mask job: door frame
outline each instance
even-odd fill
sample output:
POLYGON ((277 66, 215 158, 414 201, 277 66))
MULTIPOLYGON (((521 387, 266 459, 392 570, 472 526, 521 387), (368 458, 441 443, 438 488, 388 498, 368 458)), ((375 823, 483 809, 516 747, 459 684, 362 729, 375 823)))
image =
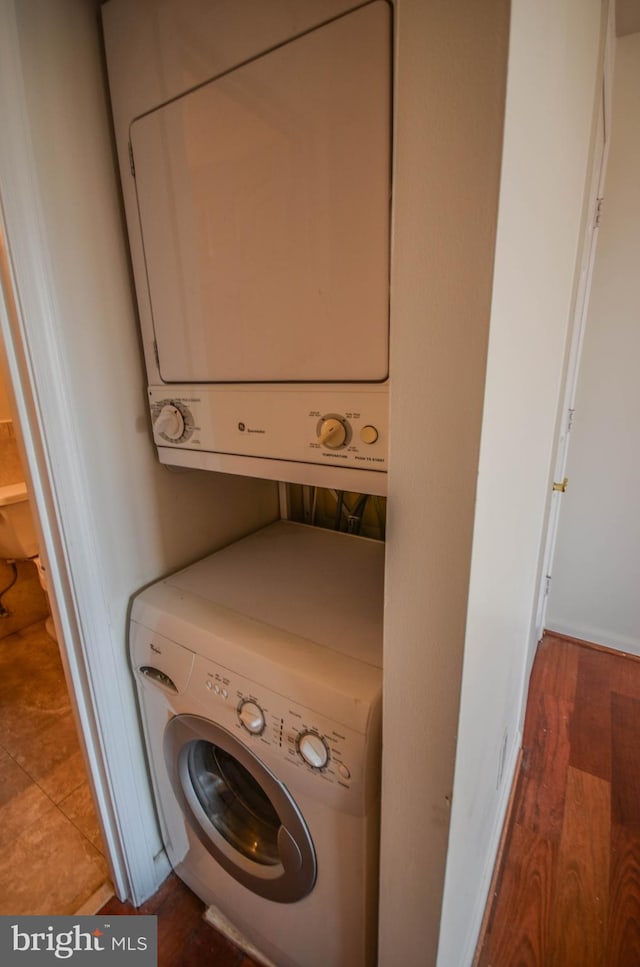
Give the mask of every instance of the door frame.
POLYGON ((131 678, 119 653, 116 630, 112 627, 97 538, 91 513, 81 451, 74 430, 76 415, 68 391, 55 285, 46 238, 46 226, 40 199, 38 175, 32 147, 14 0, 0 4, 0 169, 0 329, 22 442, 25 468, 41 548, 48 566, 48 584, 63 664, 116 893, 138 904, 155 891, 170 869, 164 853, 157 855, 157 840, 137 805, 147 794, 147 778, 139 768, 130 715, 122 712, 133 707, 131 678))
POLYGON ((612 91, 615 54, 615 4, 610 2, 604 34, 602 79, 597 92, 597 105, 594 112, 594 134, 585 207, 584 227, 577 255, 575 292, 571 310, 572 320, 569 329, 569 346, 564 381, 561 391, 557 435, 554 448, 553 480, 542 548, 541 575, 538 591, 535 618, 535 644, 541 639, 544 633, 552 576, 552 570, 564 489, 568 484, 566 473, 571 431, 575 412, 575 401, 585 330, 589 308, 591 287, 603 199, 610 142, 612 106, 612 91), (600 122, 602 126, 602 154, 598 149, 600 122))

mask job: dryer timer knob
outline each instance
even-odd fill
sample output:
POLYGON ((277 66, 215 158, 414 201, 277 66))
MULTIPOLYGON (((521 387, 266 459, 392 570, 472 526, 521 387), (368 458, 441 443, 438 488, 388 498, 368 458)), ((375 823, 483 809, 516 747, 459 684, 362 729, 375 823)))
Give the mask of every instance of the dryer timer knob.
POLYGON ((248 700, 241 703, 238 709, 238 717, 241 724, 244 728, 252 734, 257 735, 261 734, 265 726, 265 720, 263 711, 255 702, 248 700))
POLYGON ((326 766, 329 758, 329 753, 326 745, 320 736, 313 732, 305 732, 299 737, 298 744, 298 750, 301 756, 307 764, 316 769, 321 769, 326 766))
POLYGON ((171 441, 178 441, 183 435, 185 428, 184 418, 182 412, 175 406, 171 404, 165 404, 162 408, 154 424, 154 428, 156 432, 171 441))

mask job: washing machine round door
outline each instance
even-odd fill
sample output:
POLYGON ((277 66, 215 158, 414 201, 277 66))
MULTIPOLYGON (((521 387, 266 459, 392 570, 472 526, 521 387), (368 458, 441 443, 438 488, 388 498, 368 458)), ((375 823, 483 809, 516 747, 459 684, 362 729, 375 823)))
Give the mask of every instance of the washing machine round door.
POLYGON ((172 787, 190 826, 208 851, 229 874, 256 894, 278 902, 294 902, 306 896, 313 888, 316 878, 316 857, 309 831, 295 802, 286 788, 254 753, 227 730, 199 716, 184 713, 171 719, 164 733, 164 755, 172 787))

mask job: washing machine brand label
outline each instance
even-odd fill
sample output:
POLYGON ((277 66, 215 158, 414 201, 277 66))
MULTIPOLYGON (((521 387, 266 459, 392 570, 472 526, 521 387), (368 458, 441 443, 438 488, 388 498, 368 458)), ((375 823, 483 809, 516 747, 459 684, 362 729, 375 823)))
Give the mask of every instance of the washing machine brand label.
POLYGON ((0 963, 29 967, 69 961, 77 967, 94 964, 145 967, 157 967, 157 918, 153 916, 115 916, 111 917, 89 916, 44 916, 0 917, 0 963))

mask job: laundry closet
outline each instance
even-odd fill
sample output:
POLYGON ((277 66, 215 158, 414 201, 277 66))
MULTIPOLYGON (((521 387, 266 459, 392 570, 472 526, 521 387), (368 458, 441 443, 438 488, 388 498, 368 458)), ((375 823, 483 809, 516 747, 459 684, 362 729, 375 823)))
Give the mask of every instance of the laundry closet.
MULTIPOLYGON (((0 91, 12 91, 12 101, 1 101, 5 135, 0 144, 2 198, 31 369, 16 361, 18 377, 36 396, 31 421, 42 427, 47 452, 30 453, 53 493, 34 493, 46 526, 45 540, 55 594, 63 605, 65 641, 118 893, 139 902, 156 888, 168 870, 149 785, 125 637, 131 593, 261 529, 280 518, 279 481, 291 476, 267 471, 268 455, 207 450, 207 460, 260 461, 264 476, 186 468, 189 423, 206 430, 196 394, 163 393, 154 412, 149 401, 149 344, 142 362, 113 159, 98 19, 100 4, 82 0, 32 0, 2 5, 0 91), (172 452, 173 461, 159 462, 155 444, 172 452)), ((497 7, 476 19, 474 4, 442 8, 403 2, 395 5, 394 211, 389 372, 395 376, 389 437, 379 415, 335 396, 300 409, 305 459, 280 454, 277 459, 303 468, 290 497, 291 515, 323 521, 329 534, 338 519, 377 541, 384 528, 382 481, 393 481, 386 560, 387 576, 384 731, 387 775, 383 777, 381 957, 412 959, 413 943, 423 952, 435 944, 444 876, 469 569, 495 231, 506 45, 503 10, 497 7), (356 460, 391 442, 386 473, 373 470, 366 487, 356 460), (335 467, 349 483, 339 509, 327 471, 335 467), (324 481, 314 503, 312 479, 325 468, 324 481), (368 495, 364 515, 356 505, 368 495)), ((386 395, 387 381, 378 359, 373 368, 346 375, 378 406, 386 395)), ((341 4, 308 1, 292 8, 320 13, 317 24, 345 12, 341 4)), ((234 435, 267 428, 252 415, 228 425, 234 435)), ((335 343, 313 345, 315 359, 336 355, 335 343)), ((321 761, 323 749, 310 739, 303 748, 321 761)), ((258 716, 246 702, 244 731, 258 716)), ((296 771, 313 768, 295 751, 296 771)), ((264 2, 244 4, 262 19, 264 2)), ((198 58, 189 70, 204 79, 198 58)), ((334 366, 321 379, 339 376, 334 366)))

